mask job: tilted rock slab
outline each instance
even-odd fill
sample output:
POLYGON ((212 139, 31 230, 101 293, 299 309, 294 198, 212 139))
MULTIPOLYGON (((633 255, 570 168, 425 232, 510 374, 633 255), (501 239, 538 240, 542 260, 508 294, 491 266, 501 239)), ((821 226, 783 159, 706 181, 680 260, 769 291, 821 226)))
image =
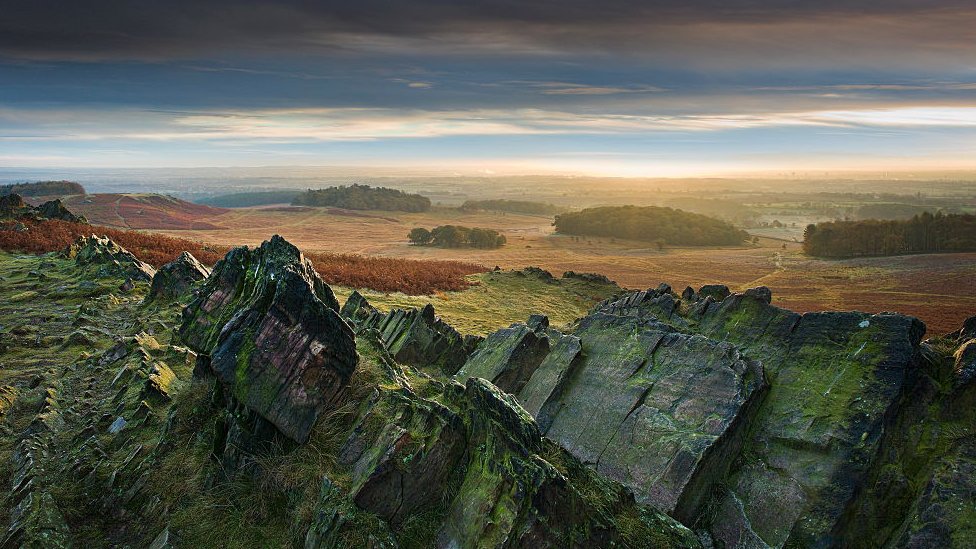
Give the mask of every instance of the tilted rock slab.
POLYGON ((826 546, 838 542, 835 532, 847 507, 863 484, 884 434, 886 418, 897 408, 908 377, 917 366, 917 350, 925 326, 916 319, 897 314, 831 313, 795 313, 770 305, 770 290, 762 288, 716 300, 712 294, 693 303, 680 303, 674 313, 664 314, 659 306, 624 308, 603 307, 616 313, 655 319, 735 345, 744 355, 761 362, 772 387, 750 421, 750 431, 740 458, 726 483, 729 488, 713 505, 712 536, 730 547, 826 546))
POLYGON ((188 252, 184 251, 178 258, 164 265, 158 270, 153 278, 147 300, 159 298, 166 299, 174 299, 185 295, 194 284, 209 277, 211 271, 188 252))
POLYGON ((217 264, 203 288, 185 310, 180 335, 190 348, 211 358, 209 367, 217 377, 226 393, 269 422, 290 439, 303 444, 320 414, 339 405, 350 377, 358 362, 353 331, 338 314, 338 304, 331 290, 320 278, 296 247, 277 235, 256 249, 234 248, 217 264))
POLYGON ((394 309, 387 313, 383 313, 372 307, 360 293, 354 291, 347 300, 341 311, 342 316, 354 324, 358 332, 375 329, 389 352, 400 363, 421 367, 434 367, 448 375, 454 374, 464 363, 481 338, 471 336, 463 336, 452 327, 437 317, 431 303, 420 309, 394 309))
POLYGON ((582 319, 573 335, 563 337, 517 397, 536 412, 545 435, 603 474, 630 487, 641 503, 651 504, 685 522, 692 520, 714 483, 722 479, 742 443, 746 421, 766 388, 761 365, 742 356, 733 346, 702 337, 683 334, 659 322, 597 313, 582 319))

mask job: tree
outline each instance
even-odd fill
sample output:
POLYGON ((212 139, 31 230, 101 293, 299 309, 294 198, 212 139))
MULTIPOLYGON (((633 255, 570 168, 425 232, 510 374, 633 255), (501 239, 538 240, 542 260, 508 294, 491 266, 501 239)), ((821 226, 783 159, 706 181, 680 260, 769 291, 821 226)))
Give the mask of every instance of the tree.
POLYGON ((421 246, 428 245, 433 241, 433 236, 431 232, 424 228, 418 227, 410 230, 408 237, 411 243, 412 244, 421 246))

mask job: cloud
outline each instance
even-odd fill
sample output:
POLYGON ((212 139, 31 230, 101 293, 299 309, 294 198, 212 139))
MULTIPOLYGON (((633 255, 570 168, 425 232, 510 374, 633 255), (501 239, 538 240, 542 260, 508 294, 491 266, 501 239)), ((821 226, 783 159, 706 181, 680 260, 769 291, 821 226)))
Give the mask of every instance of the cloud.
POLYGON ((22 110, 0 109, 0 127, 11 128, 0 134, 0 142, 129 140, 156 141, 197 141, 259 143, 267 145, 292 143, 373 141, 473 136, 633 135, 683 132, 688 133, 717 132, 769 128, 803 127, 873 129, 879 132, 901 129, 936 128, 976 128, 976 107, 923 107, 914 106, 879 109, 803 111, 777 113, 669 115, 596 113, 580 113, 535 109, 421 110, 325 108, 203 112, 64 110, 22 110))
POLYGON ((603 53, 718 67, 742 63, 762 66, 800 62, 839 65, 878 63, 898 64, 931 62, 969 67, 976 53, 976 9, 970 0, 885 0, 824 0, 817 2, 801 0, 651 0, 639 3, 628 0, 537 2, 486 0, 459 3, 447 0, 329 2, 229 0, 174 0, 167 2, 132 2, 128 0, 95 0, 88 2, 34 1, 7 3, 0 21, 0 54, 12 58, 91 60, 158 60, 179 58, 202 59, 231 55, 277 54, 346 56, 360 54, 453 56, 464 55, 590 55, 603 53))

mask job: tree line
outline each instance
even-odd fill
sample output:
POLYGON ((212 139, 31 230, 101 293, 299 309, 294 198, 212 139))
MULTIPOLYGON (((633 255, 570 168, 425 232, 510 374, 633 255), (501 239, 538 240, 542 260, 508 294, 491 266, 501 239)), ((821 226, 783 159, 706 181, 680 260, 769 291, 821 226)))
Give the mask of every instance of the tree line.
POLYGON ((824 222, 808 225, 804 234, 803 250, 806 254, 819 257, 844 258, 863 256, 882 256, 924 253, 957 252, 976 251, 976 216, 969 214, 949 214, 924 212, 907 220, 877 220, 824 222))
POLYGON ((85 188, 80 184, 75 182, 64 180, 57 181, 41 181, 30 183, 18 183, 14 184, 0 185, 0 196, 15 194, 32 197, 37 196, 62 196, 80 194, 86 194, 85 188))
POLYGON ((710 245, 739 245, 748 237, 747 233, 724 221, 703 215, 665 207, 649 206, 612 206, 592 208, 556 215, 554 225, 558 233, 573 235, 607 237, 653 242, 660 244, 701 246, 710 245))
POLYGON ((448 248, 458 248, 469 247, 485 249, 492 249, 502 247, 506 242, 506 237, 493 229, 479 228, 474 228, 452 225, 443 225, 429 230, 419 227, 412 229, 407 236, 412 244, 422 246, 434 246, 448 248))
POLYGON ((349 186, 341 186, 315 190, 310 189, 295 197, 291 204, 301 206, 327 206, 355 210, 372 210, 418 212, 429 211, 431 204, 429 198, 416 194, 407 193, 395 189, 380 187, 371 187, 367 185, 354 184, 349 186))
POLYGON ((539 202, 502 199, 493 199, 491 200, 467 200, 462 204, 461 209, 471 211, 482 210, 529 214, 548 215, 556 214, 566 210, 552 204, 539 202))

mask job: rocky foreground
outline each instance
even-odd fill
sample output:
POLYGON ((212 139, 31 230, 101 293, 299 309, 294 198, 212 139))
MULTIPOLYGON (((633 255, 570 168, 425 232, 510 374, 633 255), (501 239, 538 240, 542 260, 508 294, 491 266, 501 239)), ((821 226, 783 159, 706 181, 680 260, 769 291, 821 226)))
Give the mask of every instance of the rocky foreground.
POLYGON ((139 546, 467 547, 972 547, 976 534, 976 317, 957 333, 923 341, 925 326, 899 314, 795 313, 775 307, 765 287, 735 295, 722 285, 674 292, 669 286, 612 297, 568 328, 556 329, 541 315, 480 338, 464 335, 437 318, 433 308, 381 312, 355 293, 342 306, 296 248, 277 236, 255 249, 235 248, 210 271, 187 253, 155 272, 109 240, 91 237, 57 256, 0 256, 0 480, 10 487, 3 501, 3 547, 139 546))

